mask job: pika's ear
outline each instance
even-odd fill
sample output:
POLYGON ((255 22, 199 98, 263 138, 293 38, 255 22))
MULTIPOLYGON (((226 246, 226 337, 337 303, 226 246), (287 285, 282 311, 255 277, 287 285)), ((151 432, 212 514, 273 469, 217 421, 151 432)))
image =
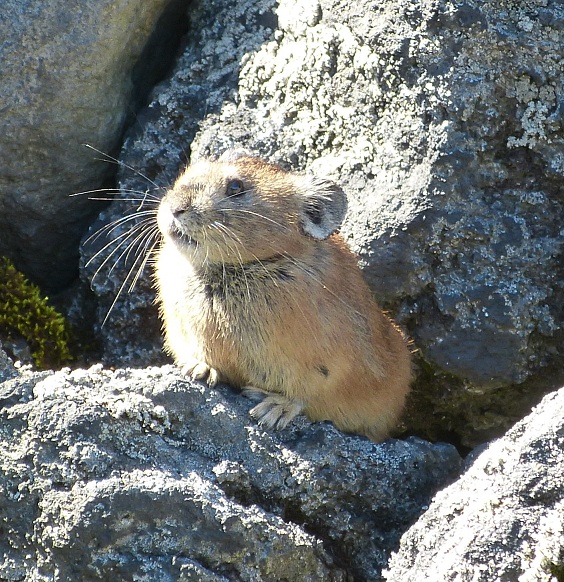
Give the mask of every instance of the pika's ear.
POLYGON ((302 189, 302 206, 300 216, 300 226, 305 234, 319 240, 325 239, 338 230, 344 219, 347 209, 347 200, 344 191, 334 183, 330 181, 311 177, 303 178, 302 189))
POLYGON ((235 149, 229 149, 223 152, 217 161, 224 162, 232 162, 240 158, 254 157, 252 153, 248 150, 241 148, 235 149))

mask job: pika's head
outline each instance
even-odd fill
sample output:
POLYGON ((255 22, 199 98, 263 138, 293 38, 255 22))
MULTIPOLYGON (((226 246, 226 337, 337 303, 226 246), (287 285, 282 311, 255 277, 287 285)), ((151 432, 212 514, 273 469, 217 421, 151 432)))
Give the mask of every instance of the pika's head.
POLYGON ((277 166, 241 152, 228 151, 217 161, 201 161, 189 166, 163 198, 158 210, 158 225, 165 239, 172 242, 194 262, 242 264, 247 262, 266 259, 282 255, 299 256, 306 246, 326 239, 340 227, 346 213, 347 203, 343 190, 330 181, 289 173, 277 166))

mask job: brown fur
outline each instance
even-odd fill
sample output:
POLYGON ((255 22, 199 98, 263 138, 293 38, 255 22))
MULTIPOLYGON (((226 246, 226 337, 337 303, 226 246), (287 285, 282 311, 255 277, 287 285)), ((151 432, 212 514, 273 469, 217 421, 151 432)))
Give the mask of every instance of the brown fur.
POLYGON ((220 380, 248 390, 249 395, 265 399, 250 412, 268 427, 283 427, 302 409, 311 420, 331 420, 341 430, 364 434, 377 441, 387 436, 400 415, 411 379, 410 355, 403 336, 377 306, 351 252, 336 233, 320 240, 316 228, 335 230, 336 215, 345 213, 338 199, 342 192, 334 185, 291 174, 253 157, 236 157, 227 161, 205 162, 189 167, 166 195, 159 210, 159 226, 164 238, 157 262, 156 278, 167 349, 194 378, 208 377, 210 385, 220 380), (336 196, 325 204, 336 213, 325 220, 325 208, 320 209, 319 191, 323 200, 336 196), (230 193, 242 182, 245 193, 230 197, 230 193), (304 204, 313 204, 313 213, 303 215, 304 204))

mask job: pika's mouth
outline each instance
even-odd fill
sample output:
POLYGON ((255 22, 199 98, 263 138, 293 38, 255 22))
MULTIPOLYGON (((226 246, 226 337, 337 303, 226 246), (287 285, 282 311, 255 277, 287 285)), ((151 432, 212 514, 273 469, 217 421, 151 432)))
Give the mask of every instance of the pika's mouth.
POLYGON ((186 246, 196 245, 197 241, 190 235, 183 230, 182 227, 177 224, 173 221, 168 231, 168 235, 176 242, 186 246))
POLYGON ((159 228, 162 234, 170 238, 177 244, 184 246, 192 246, 197 244, 197 240, 192 235, 187 232, 184 226, 166 205, 162 204, 158 213, 157 220, 159 228))

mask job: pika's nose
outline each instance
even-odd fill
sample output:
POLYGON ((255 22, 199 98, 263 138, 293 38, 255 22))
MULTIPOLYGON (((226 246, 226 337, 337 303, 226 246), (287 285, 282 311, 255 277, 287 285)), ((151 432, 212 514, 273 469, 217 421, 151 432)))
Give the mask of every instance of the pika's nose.
POLYGON ((175 218, 183 214, 186 210, 185 208, 178 206, 179 207, 172 206, 170 209, 172 214, 175 218))
POLYGON ((190 209, 191 205, 191 200, 187 197, 184 196, 180 198, 176 197, 166 201, 170 211, 174 217, 178 217, 190 209))

